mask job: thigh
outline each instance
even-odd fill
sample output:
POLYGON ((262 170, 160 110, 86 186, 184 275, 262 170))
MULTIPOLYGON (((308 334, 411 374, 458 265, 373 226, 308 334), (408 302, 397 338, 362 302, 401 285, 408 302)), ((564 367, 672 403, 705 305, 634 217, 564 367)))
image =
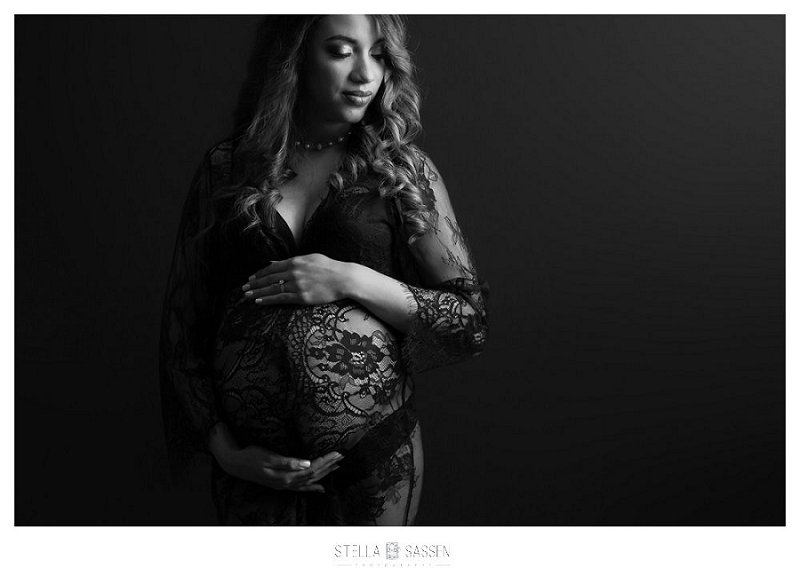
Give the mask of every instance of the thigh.
POLYGON ((339 487, 336 494, 335 508, 339 523, 349 525, 414 525, 421 495, 424 466, 421 431, 418 423, 408 438, 388 459, 381 463, 366 477, 346 487, 339 487))

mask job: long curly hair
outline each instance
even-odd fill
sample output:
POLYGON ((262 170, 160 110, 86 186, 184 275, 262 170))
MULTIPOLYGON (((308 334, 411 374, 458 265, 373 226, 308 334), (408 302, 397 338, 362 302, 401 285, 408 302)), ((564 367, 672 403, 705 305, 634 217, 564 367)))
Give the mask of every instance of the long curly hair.
MULTIPOLYGON (((299 133, 299 121, 303 113, 300 104, 303 87, 301 81, 308 43, 315 25, 323 15, 279 15, 266 17, 259 29, 256 45, 249 63, 250 81, 243 86, 235 116, 236 129, 232 191, 236 198, 236 214, 246 216, 249 228, 264 224, 275 225, 275 207, 281 198, 277 188, 293 174, 288 165, 299 133)), ((345 154, 337 170, 331 174, 329 181, 338 192, 371 172, 376 176, 378 193, 383 197, 397 200, 411 241, 431 229, 435 207, 426 169, 425 156, 413 141, 421 133, 420 112, 420 95, 410 54, 406 46, 406 23, 400 15, 374 15, 374 19, 385 39, 386 76, 376 96, 369 106, 361 123, 354 125, 345 154)))

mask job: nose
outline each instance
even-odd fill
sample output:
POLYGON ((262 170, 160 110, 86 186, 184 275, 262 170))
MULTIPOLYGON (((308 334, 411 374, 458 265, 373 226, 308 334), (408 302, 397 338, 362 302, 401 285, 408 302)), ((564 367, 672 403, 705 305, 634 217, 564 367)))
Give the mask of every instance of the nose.
POLYGON ((353 67, 350 74, 351 81, 358 84, 371 84, 377 76, 377 72, 378 64, 372 61, 371 56, 367 55, 356 58, 354 58, 353 67))

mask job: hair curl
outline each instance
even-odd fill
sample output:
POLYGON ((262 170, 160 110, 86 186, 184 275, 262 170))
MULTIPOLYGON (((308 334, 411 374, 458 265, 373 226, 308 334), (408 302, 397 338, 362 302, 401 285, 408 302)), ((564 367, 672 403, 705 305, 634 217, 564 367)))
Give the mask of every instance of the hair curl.
MULTIPOLYGON (((251 79, 242 89, 236 115, 237 131, 233 169, 233 185, 227 192, 236 195, 236 214, 246 216, 249 228, 265 223, 273 226, 275 222, 275 207, 281 198, 277 188, 293 174, 289 166, 294 143, 299 133, 301 81, 308 42, 315 25, 323 16, 281 16, 268 16, 260 27, 256 46, 249 65, 251 79)), ((378 191, 382 197, 398 200, 411 242, 432 228, 435 209, 424 153, 413 143, 421 131, 420 114, 420 95, 410 54, 406 46, 406 27, 404 18, 394 15, 374 15, 375 20, 384 37, 387 74, 376 96, 369 106, 361 123, 353 127, 347 150, 338 169, 330 175, 329 181, 338 192, 369 173, 377 175, 378 191)))

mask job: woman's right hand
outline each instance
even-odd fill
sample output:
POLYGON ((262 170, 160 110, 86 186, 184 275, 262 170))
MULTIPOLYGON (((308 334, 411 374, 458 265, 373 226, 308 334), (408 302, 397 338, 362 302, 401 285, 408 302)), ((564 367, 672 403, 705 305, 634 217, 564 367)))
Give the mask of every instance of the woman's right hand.
POLYGON ((283 456, 261 446, 249 446, 244 448, 230 451, 218 462, 224 471, 233 476, 274 489, 325 493, 324 487, 317 482, 338 468, 338 462, 344 459, 342 455, 334 451, 319 457, 311 461, 283 456))

